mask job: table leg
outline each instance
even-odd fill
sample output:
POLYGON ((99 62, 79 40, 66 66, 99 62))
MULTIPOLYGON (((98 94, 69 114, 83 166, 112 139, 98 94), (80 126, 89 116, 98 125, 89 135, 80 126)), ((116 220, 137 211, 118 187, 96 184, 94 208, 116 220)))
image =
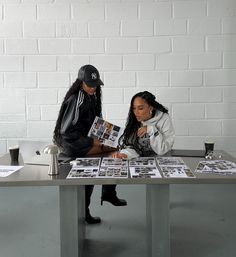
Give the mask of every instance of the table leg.
POLYGON ((60 231, 61 253, 61 257, 82 257, 83 243, 85 234, 84 213, 85 215, 84 205, 85 197, 84 186, 59 186, 60 204, 60 231))
POLYGON ((147 227, 147 243, 148 257, 170 257, 170 234, 169 211, 169 185, 146 185, 146 205, 147 227))

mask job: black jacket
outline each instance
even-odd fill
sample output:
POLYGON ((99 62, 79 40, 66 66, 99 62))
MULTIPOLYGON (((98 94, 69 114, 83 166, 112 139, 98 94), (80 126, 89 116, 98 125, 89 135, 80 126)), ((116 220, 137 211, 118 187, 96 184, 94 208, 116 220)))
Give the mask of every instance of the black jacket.
POLYGON ((93 145, 93 139, 87 136, 91 126, 96 116, 100 116, 100 114, 96 113, 96 96, 93 95, 91 96, 81 89, 78 93, 71 96, 64 102, 62 107, 64 112, 61 123, 61 127, 60 132, 62 149, 65 154, 73 157, 77 157, 86 155, 93 145))

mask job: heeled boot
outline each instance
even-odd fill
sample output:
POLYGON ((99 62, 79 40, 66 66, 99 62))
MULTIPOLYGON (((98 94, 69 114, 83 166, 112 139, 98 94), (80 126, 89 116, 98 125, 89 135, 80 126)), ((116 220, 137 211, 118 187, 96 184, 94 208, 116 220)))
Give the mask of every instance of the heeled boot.
POLYGON ((127 205, 127 201, 123 199, 118 198, 116 194, 107 194, 103 193, 101 199, 101 205, 103 205, 103 201, 106 201, 110 203, 115 206, 125 206, 127 205))
POLYGON ((101 223, 101 218, 99 217, 95 217, 91 216, 90 211, 89 209, 86 209, 85 217, 85 221, 89 224, 96 224, 101 223))

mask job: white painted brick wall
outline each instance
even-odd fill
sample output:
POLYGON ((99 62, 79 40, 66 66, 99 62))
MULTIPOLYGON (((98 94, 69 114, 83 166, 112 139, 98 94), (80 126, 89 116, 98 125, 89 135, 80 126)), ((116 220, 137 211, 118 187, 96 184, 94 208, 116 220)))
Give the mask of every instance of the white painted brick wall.
POLYGON ((80 67, 85 64, 89 63, 89 57, 87 56, 70 56, 66 55, 68 56, 58 56, 57 61, 57 65, 58 71, 72 71, 76 72, 78 71, 78 67, 80 67))
POLYGON ((202 103, 221 102, 223 97, 222 98, 223 93, 221 88, 202 87, 201 87, 196 87, 198 88, 191 88, 190 91, 190 98, 191 102, 202 103))
POLYGON ((199 19, 195 18, 193 19, 189 19, 188 22, 188 33, 191 35, 197 35, 220 34, 221 30, 221 23, 219 18, 205 18, 199 19))
POLYGON ((178 70, 187 69, 188 67, 188 62, 189 56, 185 54, 162 54, 157 57, 157 69, 160 70, 178 70))
POLYGON ((205 84, 211 86, 218 86, 227 85, 225 86, 232 85, 236 85, 236 70, 234 69, 228 69, 230 70, 224 69, 226 70, 209 70, 205 71, 205 84))
MULTIPOLYGON (((18 38, 22 36, 22 24, 18 22, 12 21, 1 21, 0 26, 0 33, 1 37, 10 38, 18 38)), ((0 12, 0 18, 1 16, 1 10, 0 12)))
POLYGON ((236 68, 236 52, 225 52, 223 55, 223 68, 236 68))
POLYGON ((36 86, 36 73, 30 72, 24 73, 14 72, 7 72, 9 73, 5 73, 5 79, 4 77, 5 87, 16 88, 20 87, 21 88, 35 88, 36 86))
POLYGON ((166 19, 160 19, 156 20, 155 27, 155 35, 177 35, 186 34, 187 30, 187 20, 185 19, 168 19, 164 18, 166 19))
POLYGON ((140 21, 126 21, 126 20, 122 22, 121 31, 122 36, 153 36, 154 32, 154 25, 153 21, 148 20, 140 21))
POLYGON ((120 23, 118 22, 112 21, 106 22, 100 21, 96 21, 98 22, 89 22, 88 26, 89 36, 92 37, 103 37, 101 38, 108 37, 114 37, 119 36, 120 28, 120 23))
POLYGON ((13 38, 15 39, 6 39, 5 42, 5 50, 6 54, 12 54, 17 55, 15 54, 24 55, 38 54, 37 40, 35 39, 20 39, 22 38, 17 39, 13 38))
POLYGON ((188 70, 190 71, 175 71, 171 72, 170 77, 170 85, 173 86, 185 86, 190 87, 197 86, 201 86, 203 82, 202 73, 201 71, 194 71, 188 70))
POLYGON ((41 107, 41 120, 43 120, 54 121, 56 116, 58 116, 58 114, 60 107, 59 105, 45 105, 41 107))
POLYGON ((72 43, 73 47, 73 53, 78 54, 93 54, 104 53, 104 39, 98 38, 92 38, 92 39, 85 38, 83 39, 74 39, 72 43))
POLYGON ((222 20, 222 33, 227 34, 235 34, 236 32, 236 18, 226 18, 222 20))
POLYGON ((67 38, 74 37, 87 37, 88 35, 88 29, 87 22, 83 22, 79 21, 81 22, 57 22, 56 25, 56 36, 59 37, 69 37, 67 38))
POLYGON ((105 9, 106 11, 106 18, 109 20, 122 20, 122 19, 126 20, 131 19, 129 20, 136 19, 137 19, 138 15, 138 7, 137 3, 127 3, 123 2, 125 3, 113 3, 107 4, 105 9))
POLYGON ((68 4, 59 4, 55 3, 51 4, 52 3, 48 3, 46 4, 38 4, 37 7, 37 18, 40 20, 66 20, 70 18, 70 5, 68 4))
POLYGON ((223 1, 219 0, 208 0, 208 15, 211 17, 230 17, 235 15, 236 9, 235 1, 233 0, 227 0, 223 1))
POLYGON ((68 86, 69 82, 69 74, 64 72, 56 72, 58 73, 50 72, 40 72, 38 75, 38 87, 41 88, 47 88, 56 87, 54 88, 64 87, 68 86))
POLYGON ((154 69, 155 64, 155 60, 154 55, 148 54, 143 54, 141 55, 125 55, 123 58, 123 62, 124 70, 150 70, 154 69))
POLYGON ((106 52, 109 54, 121 54, 132 53, 136 53, 138 49, 138 40, 135 38, 110 38, 106 39, 106 52))
POLYGON ((48 38, 55 37, 55 23, 53 22, 49 22, 41 21, 33 22, 26 21, 23 25, 23 34, 25 38, 48 38))
POLYGON ((171 43, 169 38, 163 37, 157 38, 151 37, 153 38, 141 38, 139 41, 139 51, 142 53, 157 53, 170 52, 171 48, 171 43))
POLYGON ((205 1, 199 1, 201 2, 195 1, 181 1, 179 2, 174 2, 173 5, 173 16, 176 18, 184 18, 188 17, 191 18, 196 17, 198 18, 205 17, 207 13, 207 6, 205 1))
POLYGON ((97 1, 79 0, 0 0, 0 150, 0 154, 6 151, 8 145, 20 139, 51 139, 60 106, 69 87, 77 77, 79 66, 90 63, 97 67, 105 84, 103 88, 103 116, 116 124, 124 126, 131 98, 135 93, 146 90, 152 92, 162 104, 168 107, 175 127, 176 135, 175 148, 202 149, 205 137, 211 135, 216 142, 216 148, 226 150, 236 154, 236 122, 236 0, 184 0, 180 1, 172 0, 101 0, 97 1))
POLYGON ((21 56, 1 56, 0 59, 0 71, 4 72, 13 71, 23 71, 23 57, 21 56))
POLYGON ((149 71, 143 72, 137 72, 137 86, 144 87, 156 87, 157 84, 159 86, 157 87, 168 86, 168 73, 164 71, 149 71))
POLYGON ((205 111, 204 104, 197 104, 193 103, 195 104, 173 104, 173 118, 176 119, 191 120, 195 120, 204 119, 204 113, 205 111))
POLYGON ((33 71, 37 72, 44 71, 56 71, 56 57, 54 56, 25 56, 24 59, 24 67, 25 71, 33 71))
POLYGON ((170 18, 171 16, 171 12, 172 6, 171 8, 171 3, 163 3, 159 2, 161 3, 141 3, 140 6, 140 18, 145 20, 154 19, 154 20, 157 19, 170 18))
POLYGON ((190 55, 190 68, 193 69, 216 69, 222 67, 222 55, 219 53, 205 53, 203 54, 196 54, 190 55))
POLYGON ((32 20, 36 20, 36 5, 34 4, 26 4, 22 3, 20 4, 5 4, 4 7, 4 19, 7 21, 13 21, 32 20))
POLYGON ((104 20, 105 16, 104 4, 100 3, 97 3, 99 4, 92 2, 94 3, 86 3, 72 4, 72 18, 76 20, 88 21, 89 20, 104 20))
POLYGON ((134 87, 135 85, 136 80, 135 76, 135 72, 131 72, 123 71, 121 72, 106 72, 104 76, 104 82, 107 87, 134 87))
POLYGON ((198 52, 203 52, 204 50, 204 37, 200 36, 178 36, 173 38, 173 52, 183 52, 187 53, 198 52))
POLYGON ((71 52, 71 43, 69 39, 40 39, 39 42, 39 53, 42 54, 62 54, 70 54, 71 52))

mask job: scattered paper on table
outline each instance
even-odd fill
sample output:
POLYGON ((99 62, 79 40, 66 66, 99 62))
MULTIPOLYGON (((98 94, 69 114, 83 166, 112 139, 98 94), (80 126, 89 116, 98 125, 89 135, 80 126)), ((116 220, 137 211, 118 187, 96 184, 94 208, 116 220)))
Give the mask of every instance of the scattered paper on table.
POLYGON ((24 167, 22 166, 7 166, 1 165, 0 168, 0 177, 6 177, 19 170, 24 167))
POLYGON ((225 175, 229 174, 235 174, 236 176, 236 164, 232 162, 225 160, 210 160, 208 161, 203 161, 199 162, 195 172, 204 173, 209 173, 225 175))

